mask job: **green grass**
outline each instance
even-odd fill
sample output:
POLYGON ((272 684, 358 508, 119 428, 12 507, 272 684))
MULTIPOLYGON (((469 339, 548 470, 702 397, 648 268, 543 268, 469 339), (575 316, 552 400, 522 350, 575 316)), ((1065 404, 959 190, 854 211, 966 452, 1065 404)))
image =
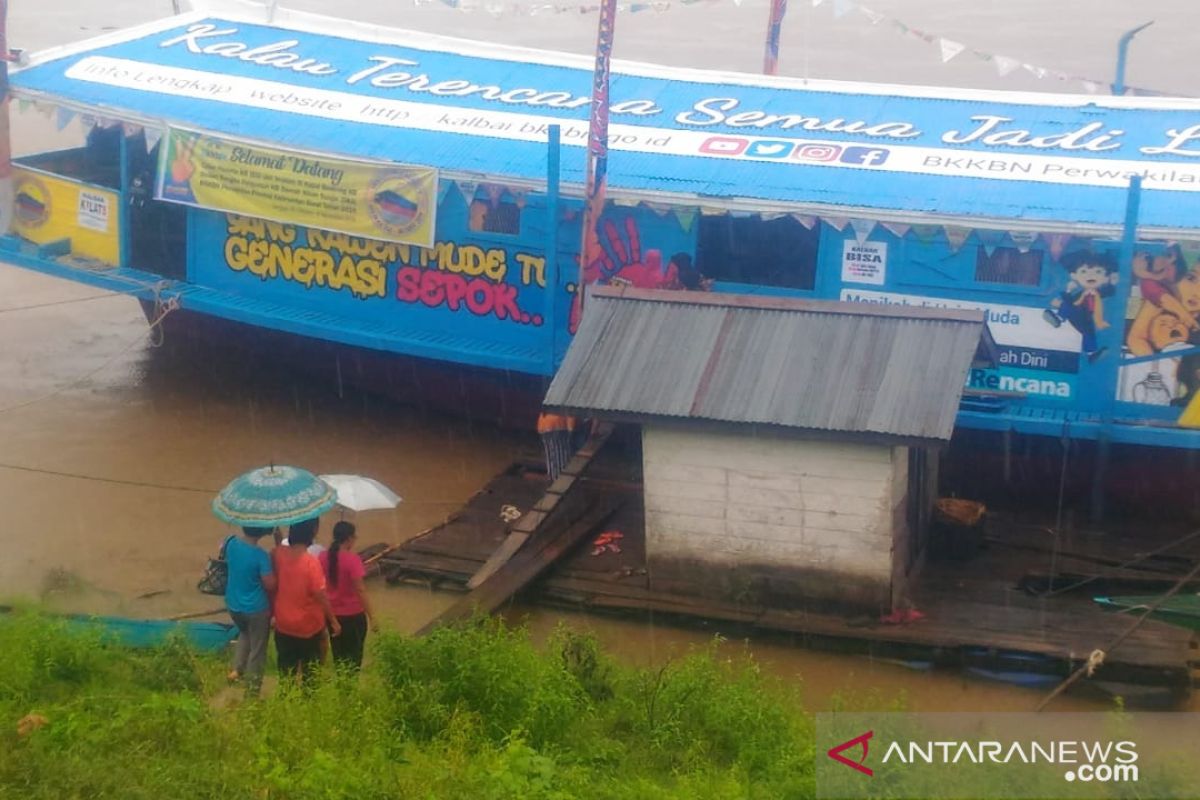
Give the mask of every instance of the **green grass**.
POLYGON ((812 725, 792 690, 763 676, 751 659, 714 644, 651 671, 614 664, 590 638, 562 627, 543 648, 532 645, 527 631, 485 619, 418 639, 385 634, 373 640, 371 664, 358 680, 328 678, 307 692, 282 686, 259 701, 243 702, 224 687, 225 662, 176 644, 145 652, 112 647, 34 611, 0 618, 0 798, 43 798, 154 798, 396 798, 494 800, 729 798, 785 798, 814 796, 812 725), (44 716, 47 724, 21 736, 17 723, 29 713, 44 716))

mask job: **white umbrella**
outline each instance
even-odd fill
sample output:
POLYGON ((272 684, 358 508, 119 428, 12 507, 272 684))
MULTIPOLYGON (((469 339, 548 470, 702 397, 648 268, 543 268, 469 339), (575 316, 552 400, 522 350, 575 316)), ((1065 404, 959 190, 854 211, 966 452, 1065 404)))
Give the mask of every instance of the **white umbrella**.
POLYGON ((320 475, 319 477, 335 489, 337 496, 337 504, 352 511, 360 511, 395 508, 403 498, 376 480, 364 476, 340 474, 320 475))

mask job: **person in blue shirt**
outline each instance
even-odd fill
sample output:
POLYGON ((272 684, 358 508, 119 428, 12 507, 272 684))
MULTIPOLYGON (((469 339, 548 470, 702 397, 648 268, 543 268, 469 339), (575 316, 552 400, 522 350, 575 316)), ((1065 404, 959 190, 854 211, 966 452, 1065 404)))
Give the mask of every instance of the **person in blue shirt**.
POLYGON ((248 693, 257 694, 261 685, 270 630, 271 609, 270 596, 275 591, 276 583, 269 554, 258 545, 258 540, 273 533, 273 528, 243 527, 241 536, 230 536, 225 545, 225 558, 227 565, 226 603, 232 619, 239 631, 232 670, 228 678, 234 682, 245 677, 248 693))

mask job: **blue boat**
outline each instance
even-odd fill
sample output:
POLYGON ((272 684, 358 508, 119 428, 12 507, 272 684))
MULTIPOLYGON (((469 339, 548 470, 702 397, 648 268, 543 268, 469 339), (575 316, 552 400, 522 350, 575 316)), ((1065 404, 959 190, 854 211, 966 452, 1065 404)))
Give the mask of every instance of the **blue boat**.
MULTIPOLYGON (((160 646, 178 637, 198 650, 212 652, 221 651, 237 638, 238 629, 230 623, 187 620, 139 619, 116 616, 76 614, 50 614, 51 619, 62 620, 69 630, 97 634, 106 642, 134 648, 147 648, 160 646)), ((12 607, 2 606, 0 612, 9 614, 13 611, 12 607)))
MULTIPOLYGON (((272 22, 263 12, 182 14, 31 56, 10 75, 13 96, 66 117, 82 113, 91 131, 87 147, 18 159, 13 187, 23 203, 0 257, 20 266, 139 296, 154 324, 250 343, 335 379, 482 419, 528 423, 568 346, 579 315, 580 286, 600 282, 654 288, 679 286, 694 267, 720 291, 886 304, 979 308, 986 312, 998 353, 970 372, 957 425, 993 436, 990 454, 1002 453, 999 434, 1079 439, 1187 450, 1200 446, 1200 250, 1174 243, 1200 239, 1200 100, 1179 98, 1082 96, 811 81, 613 62, 607 200, 598 228, 598 255, 579 268, 592 58, 384 29, 294 11, 272 22), (307 224, 305 181, 326 181, 331 209, 322 228, 307 224), (243 170, 216 195, 202 177, 221 162, 243 170)), ((1058 486, 1057 463, 1035 485, 1058 486)), ((1163 467, 1163 486, 1179 470, 1163 467)))

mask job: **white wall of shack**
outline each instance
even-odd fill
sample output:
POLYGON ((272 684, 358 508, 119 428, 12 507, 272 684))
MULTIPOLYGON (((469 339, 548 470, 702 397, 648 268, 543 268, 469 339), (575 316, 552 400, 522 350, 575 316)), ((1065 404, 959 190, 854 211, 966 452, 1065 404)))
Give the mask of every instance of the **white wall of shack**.
POLYGON ((904 478, 887 446, 776 438, 756 438, 748 435, 646 426, 643 435, 647 557, 677 558, 729 565, 754 563, 847 575, 890 583, 892 575, 892 525, 894 509, 903 496, 903 485, 894 488, 894 480, 904 478))

